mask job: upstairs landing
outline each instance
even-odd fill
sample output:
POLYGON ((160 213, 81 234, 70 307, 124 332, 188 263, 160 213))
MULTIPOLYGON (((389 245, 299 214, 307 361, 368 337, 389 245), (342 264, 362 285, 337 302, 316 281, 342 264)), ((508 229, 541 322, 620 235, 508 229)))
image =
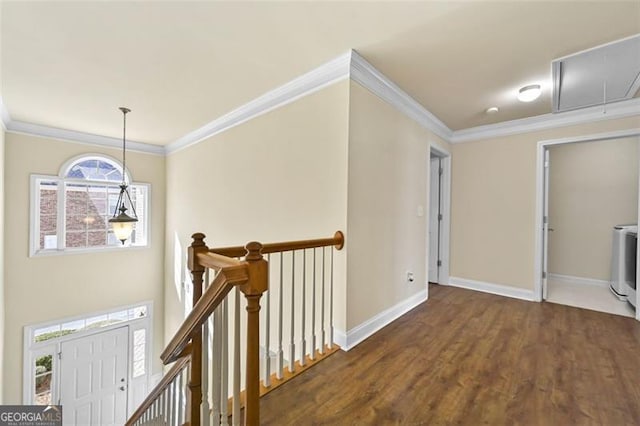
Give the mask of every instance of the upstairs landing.
POLYGON ((340 351, 261 399, 261 425, 437 425, 456 424, 469 425, 640 424, 640 324, 634 319, 548 303, 527 302, 451 287, 431 285, 429 300, 348 352, 340 351))

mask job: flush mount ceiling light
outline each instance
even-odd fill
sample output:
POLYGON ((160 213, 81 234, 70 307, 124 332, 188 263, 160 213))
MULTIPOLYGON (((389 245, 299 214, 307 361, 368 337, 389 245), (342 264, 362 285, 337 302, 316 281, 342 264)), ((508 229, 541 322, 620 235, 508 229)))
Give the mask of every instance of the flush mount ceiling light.
POLYGON ((120 191, 113 215, 109 222, 112 226, 116 238, 121 241, 123 245, 130 236, 133 230, 133 226, 138 220, 127 186, 125 179, 126 173, 126 116, 131 110, 125 107, 119 108, 123 115, 123 145, 122 168, 122 182, 120 186, 120 191), (126 205, 127 203, 131 208, 133 216, 129 216, 126 212, 128 209, 126 205))
POLYGON ((541 94, 541 86, 538 84, 532 84, 534 85, 529 85, 521 88, 518 93, 517 99, 522 102, 529 102, 533 101, 538 98, 541 94))
POLYGON ((499 108, 497 107, 490 107, 485 110, 485 113, 489 115, 496 114, 499 110, 499 108))

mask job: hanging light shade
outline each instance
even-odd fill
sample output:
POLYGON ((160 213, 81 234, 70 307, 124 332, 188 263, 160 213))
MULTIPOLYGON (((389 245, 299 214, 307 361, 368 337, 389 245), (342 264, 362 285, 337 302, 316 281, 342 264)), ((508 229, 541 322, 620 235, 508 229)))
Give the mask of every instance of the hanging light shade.
POLYGON ((126 116, 131 110, 125 107, 119 107, 123 114, 123 144, 122 167, 122 182, 120 186, 120 193, 111 219, 109 219, 116 237, 124 245, 126 241, 131 235, 135 224, 138 220, 128 189, 125 179, 126 173, 126 116), (133 216, 130 216, 126 213, 128 209, 127 204, 131 207, 133 216))

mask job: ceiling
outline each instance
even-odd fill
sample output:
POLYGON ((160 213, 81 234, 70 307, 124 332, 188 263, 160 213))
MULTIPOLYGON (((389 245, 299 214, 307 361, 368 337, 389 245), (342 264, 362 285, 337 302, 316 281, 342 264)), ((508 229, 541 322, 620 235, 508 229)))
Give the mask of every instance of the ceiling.
POLYGON ((13 120, 118 138, 121 134, 121 116, 116 107, 124 105, 134 110, 128 117, 128 136, 136 141, 165 145, 278 86, 353 48, 453 130, 544 114, 551 112, 551 60, 640 32, 640 2, 520 2, 400 2, 326 2, 240 2, 139 1, 135 2, 73 1, 5 1, 1 2, 1 95, 4 103, 13 120), (514 100, 518 88, 531 83, 543 84, 543 96, 529 105, 514 100), (501 110, 491 117, 483 111, 493 105, 501 110))

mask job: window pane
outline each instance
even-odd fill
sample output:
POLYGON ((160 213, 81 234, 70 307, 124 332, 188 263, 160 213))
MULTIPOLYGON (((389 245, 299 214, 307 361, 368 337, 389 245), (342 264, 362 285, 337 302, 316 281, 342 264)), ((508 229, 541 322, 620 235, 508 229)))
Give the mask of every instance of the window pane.
MULTIPOLYGON (((68 335, 77 332, 92 328, 106 327, 115 324, 140 318, 147 316, 147 307, 143 305, 132 308, 95 316, 93 317, 80 319, 35 329, 34 334, 34 342, 40 342, 68 335)), ((135 331, 134 338, 144 340, 144 329, 135 331)), ((138 344, 141 342, 137 341, 133 344, 138 344)))
POLYGON ((87 239, 87 244, 89 247, 102 246, 107 245, 107 233, 106 229, 101 231, 91 231, 87 233, 88 238, 87 239))
POLYGON ((57 191, 58 187, 57 182, 53 181, 40 180, 37 184, 40 208, 39 215, 39 249, 57 249, 57 191))
POLYGON ((119 192, 109 193, 107 205, 108 209, 107 213, 108 213, 109 217, 113 216, 115 212, 119 195, 119 192))
POLYGON ((82 330, 85 326, 85 321, 83 318, 82 320, 78 320, 67 323, 62 324, 62 332, 69 334, 79 330, 82 330))
POLYGON ((117 322, 127 321, 129 319, 128 316, 128 311, 124 310, 125 311, 121 311, 109 314, 108 317, 110 321, 117 322))
POLYGON ((40 248, 49 249, 57 249, 58 244, 58 240, 57 235, 45 235, 44 238, 44 244, 45 245, 40 248))
POLYGON ((140 329, 134 331, 133 366, 133 377, 137 377, 141 375, 145 374, 145 351, 146 343, 145 339, 146 333, 144 329, 140 329))
POLYGON ((89 159, 80 161, 73 165, 69 170, 66 177, 79 179, 100 180, 115 182, 119 182, 122 181, 122 175, 120 166, 107 161, 95 159, 89 159))
POLYGON ((36 405, 47 405, 51 404, 52 373, 52 354, 47 355, 36 358, 34 369, 35 379, 34 400, 36 405))
POLYGON ((108 320, 108 315, 104 314, 106 315, 101 315, 86 319, 86 328, 93 328, 105 326, 108 320))
MULTIPOLYGON (((134 355, 134 360, 143 359, 144 357, 145 332, 144 328, 134 331, 134 346, 137 347, 143 346, 142 351, 140 355, 134 355)), ((138 354, 137 350, 134 354, 138 354)))
POLYGON ((147 213, 145 209, 147 200, 147 186, 138 186, 134 185, 130 187, 131 197, 134 204, 138 220, 134 228, 131 239, 131 243, 137 245, 146 245, 147 243, 146 227, 147 213))
POLYGON ((120 245, 121 243, 116 237, 114 233, 111 231, 109 231, 107 237, 108 245, 120 245))
POLYGON ((119 188, 112 186, 77 183, 66 183, 65 188, 66 199, 65 212, 66 233, 65 238, 66 247, 72 248, 101 247, 118 244, 109 235, 110 227, 108 221, 110 217, 110 204, 115 205, 119 188))
POLYGON ((147 307, 145 306, 140 306, 133 309, 133 319, 138 318, 145 317, 147 314, 147 307))
POLYGON ((40 328, 35 330, 34 335, 34 340, 37 342, 44 341, 56 337, 60 337, 60 324, 55 324, 57 325, 40 328))
POLYGON ((140 361, 134 361, 133 370, 133 377, 135 378, 145 374, 145 364, 144 360, 140 361))
MULTIPOLYGON (((94 157, 86 157, 75 162, 68 170, 64 179, 59 181, 56 177, 34 179, 33 197, 40 203, 36 219, 38 228, 32 236, 36 250, 48 249, 52 250, 77 249, 122 246, 121 242, 115 238, 109 220, 114 214, 120 191, 119 187, 123 177, 122 169, 119 163, 106 158, 94 157), (83 178, 89 181, 82 182, 83 178)), ((143 246, 148 244, 147 228, 148 224, 147 212, 148 192, 147 185, 129 185, 128 190, 131 200, 125 199, 128 214, 133 215, 134 210, 139 220, 134 226, 134 230, 126 245, 143 246)))
POLYGON ((117 182, 122 182, 122 175, 120 167, 117 167, 107 162, 101 161, 100 164, 100 177, 105 180, 117 182))

